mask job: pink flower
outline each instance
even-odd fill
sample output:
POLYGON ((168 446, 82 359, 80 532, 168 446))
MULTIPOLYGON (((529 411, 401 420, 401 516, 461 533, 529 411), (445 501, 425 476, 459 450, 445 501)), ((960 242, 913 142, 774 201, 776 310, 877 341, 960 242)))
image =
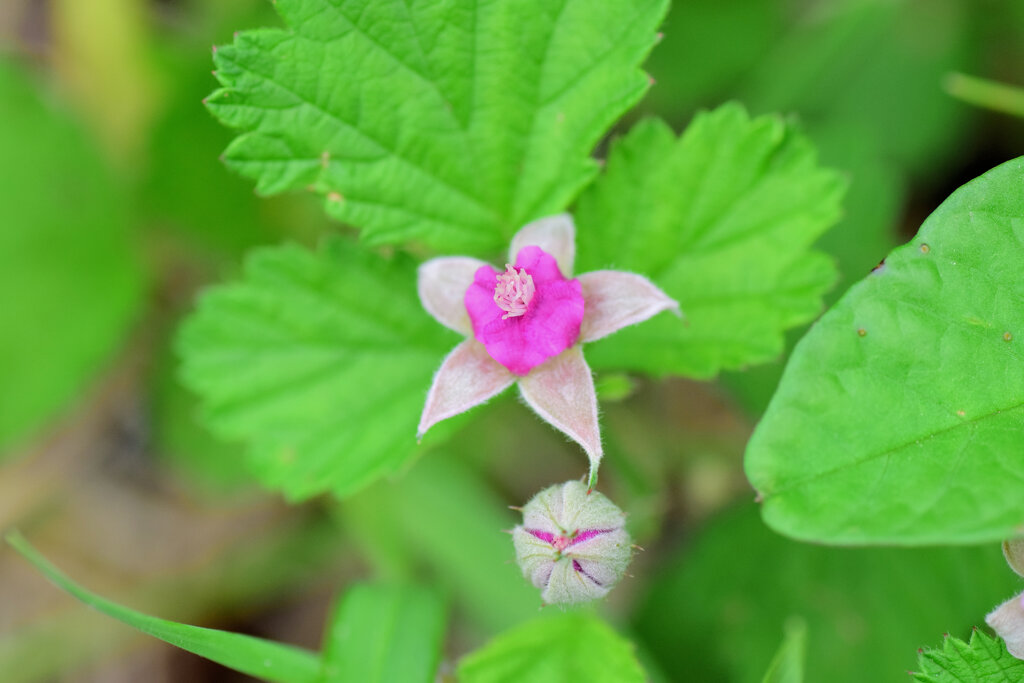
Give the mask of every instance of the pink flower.
POLYGON ((575 252, 575 229, 571 216, 563 214, 528 223, 513 238, 504 273, 481 261, 467 257, 440 257, 425 262, 419 267, 418 290, 423 307, 442 324, 469 337, 450 352, 435 375, 417 430, 421 437, 433 424, 483 403, 517 381, 524 401, 542 418, 580 444, 590 457, 590 487, 594 485, 602 453, 593 376, 583 357, 579 343, 593 341, 666 310, 679 311, 678 304, 642 275, 618 271, 594 271, 571 279, 575 252))

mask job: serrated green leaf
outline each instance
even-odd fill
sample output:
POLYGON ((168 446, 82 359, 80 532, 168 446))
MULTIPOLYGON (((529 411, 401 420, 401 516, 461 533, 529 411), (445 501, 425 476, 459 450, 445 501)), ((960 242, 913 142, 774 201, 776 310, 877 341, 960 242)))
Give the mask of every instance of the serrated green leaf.
POLYGON ((589 683, 643 683, 646 679, 636 658, 633 646, 602 621, 592 616, 579 613, 569 613, 551 617, 536 619, 518 626, 500 635, 482 648, 462 659, 457 667, 460 683, 562 683, 566 681, 585 680, 589 683))
POLYGON ((246 261, 243 279, 206 291, 195 314, 181 328, 178 347, 183 359, 183 380, 202 397, 208 424, 222 437, 248 442, 250 470, 267 485, 296 500, 329 490, 342 497, 401 467, 414 454, 416 425, 433 372, 457 338, 426 315, 416 295, 414 262, 400 254, 388 259, 365 251, 350 240, 328 238, 316 253, 294 245, 255 250, 246 261))
POLYGON ((0 59, 0 232, 0 296, 4 327, 0 339, 0 453, 19 444, 68 403, 109 358, 126 333, 141 300, 144 279, 133 249, 124 198, 118 191, 112 174, 85 136, 65 114, 42 100, 30 81, 12 65, 0 59))
POLYGON ((308 187, 327 197, 328 213, 363 230, 372 243, 394 243, 414 239, 454 252, 502 248, 514 231, 529 220, 562 211, 598 170, 589 153, 607 127, 642 96, 649 82, 638 66, 655 41, 655 30, 665 13, 667 0, 603 3, 580 0, 493 0, 489 2, 417 0, 278 0, 275 5, 290 29, 245 31, 215 53, 216 74, 224 87, 207 99, 210 110, 226 124, 243 132, 226 150, 226 164, 257 181, 257 190, 267 194, 308 187))
POLYGON ((434 592, 415 586, 359 584, 349 589, 333 615, 325 643, 323 683, 432 683, 435 679, 440 658, 445 628, 445 605, 434 592))
POLYGON ((782 643, 766 673, 762 683, 803 683, 807 644, 807 630, 806 623, 800 619, 792 619, 786 626, 785 636, 782 643))
POLYGON ((749 443, 746 455, 747 476, 764 498, 763 518, 776 530, 796 537, 839 543, 937 543, 993 541, 1016 535, 1024 518, 1019 486, 1024 482, 1024 462, 1019 457, 1024 411, 1024 369, 1018 344, 1024 339, 1021 268, 1024 258, 1020 227, 1024 218, 1024 158, 1000 166, 959 189, 927 219, 913 242, 894 251, 882 267, 849 291, 797 346, 775 397, 749 443))
POLYGON ((581 197, 576 218, 580 228, 578 271, 611 268, 644 272, 681 304, 686 321, 663 315, 588 346, 587 361, 597 368, 620 368, 707 378, 721 370, 769 360, 783 351, 783 330, 813 318, 821 309, 821 296, 835 280, 835 268, 828 257, 808 248, 838 217, 844 183, 836 172, 819 168, 810 144, 776 116, 750 119, 740 106, 731 104, 697 116, 679 140, 660 120, 643 121, 613 147, 604 175, 581 197))
POLYGON ((237 671, 266 680, 284 683, 319 683, 320 659, 316 654, 294 647, 245 635, 182 624, 146 615, 114 603, 90 592, 70 580, 40 554, 17 532, 6 535, 6 540, 54 584, 89 606, 142 632, 237 671))
POLYGON ((1011 656, 1002 642, 991 638, 981 631, 975 630, 971 636, 969 644, 955 637, 948 637, 944 640, 942 650, 932 649, 922 652, 919 657, 920 672, 912 673, 914 680, 923 683, 1018 683, 1024 680, 1024 662, 1011 656))
POLYGON ((1009 571, 998 547, 890 548, 835 548, 791 541, 766 528, 752 503, 714 518, 673 557, 665 559, 658 576, 651 577, 632 621, 637 636, 673 681, 699 681, 703 683, 760 683, 779 646, 778 626, 797 616, 809 627, 805 679, 810 683, 870 683, 906 680, 915 663, 916 649, 943 631, 965 636, 989 608, 1019 590, 1019 578, 1009 571))

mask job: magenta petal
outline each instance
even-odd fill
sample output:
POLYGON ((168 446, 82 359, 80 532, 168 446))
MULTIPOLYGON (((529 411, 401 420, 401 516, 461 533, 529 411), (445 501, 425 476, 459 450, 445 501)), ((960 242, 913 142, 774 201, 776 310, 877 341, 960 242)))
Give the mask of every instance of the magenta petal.
POLYGON ((555 258, 562 273, 567 278, 572 278, 575 254, 575 227, 571 214, 563 213, 534 221, 521 228, 512 239, 509 256, 509 260, 514 262, 523 248, 532 245, 538 247, 555 258))
POLYGON ((442 420, 464 412, 498 394, 514 382, 515 378, 503 367, 494 361, 480 344, 472 339, 467 339, 455 347, 445 359, 435 376, 425 404, 418 429, 418 437, 422 436, 431 426, 442 420))
POLYGON ((521 395, 531 408, 543 419, 580 444, 589 456, 591 469, 590 480, 594 481, 599 463, 603 454, 598 423, 596 394, 591 373, 579 346, 574 346, 541 366, 519 381, 521 395))
POLYGON ((466 291, 465 302, 476 340, 483 344, 490 356, 514 373, 521 376, 528 374, 532 369, 564 351, 577 341, 584 314, 584 301, 580 281, 564 279, 552 257, 536 247, 525 247, 515 267, 525 269, 533 279, 536 290, 528 309, 524 315, 505 318, 505 312, 493 301, 498 272, 486 265, 476 271, 473 284, 466 291))
POLYGON ((645 277, 629 272, 607 270, 589 272, 579 276, 586 304, 586 311, 581 328, 581 341, 588 342, 604 337, 624 327, 641 322, 663 311, 672 311, 680 315, 679 304, 645 277))
POLYGON ((567 280, 562 274, 554 257, 536 246, 527 246, 519 251, 514 265, 516 269, 525 269, 532 277, 535 284, 539 287, 544 283, 563 281, 567 280))

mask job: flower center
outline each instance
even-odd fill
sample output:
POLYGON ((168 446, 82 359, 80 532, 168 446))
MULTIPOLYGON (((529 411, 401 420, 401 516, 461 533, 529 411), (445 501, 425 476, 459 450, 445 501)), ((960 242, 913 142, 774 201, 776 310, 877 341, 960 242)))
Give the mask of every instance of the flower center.
POLYGON ((535 287, 533 279, 522 267, 518 271, 510 264, 506 264, 506 271, 498 276, 493 298, 495 303, 507 313, 501 319, 521 316, 526 313, 535 293, 535 287))
POLYGON ((552 545, 556 551, 560 552, 564 550, 570 543, 571 539, 565 536, 559 535, 553 539, 552 545))

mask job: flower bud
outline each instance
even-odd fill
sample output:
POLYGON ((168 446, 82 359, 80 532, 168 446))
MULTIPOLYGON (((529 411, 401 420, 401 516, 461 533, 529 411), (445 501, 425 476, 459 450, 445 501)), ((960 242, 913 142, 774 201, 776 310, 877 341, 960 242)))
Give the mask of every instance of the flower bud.
POLYGON ((541 590, 542 601, 549 604, 583 602, 602 597, 621 579, 632 557, 631 539, 624 528, 625 517, 622 511, 603 495, 595 491, 589 492, 581 481, 572 481, 545 489, 532 498, 523 509, 523 524, 512 530, 517 559, 525 577, 541 590))

